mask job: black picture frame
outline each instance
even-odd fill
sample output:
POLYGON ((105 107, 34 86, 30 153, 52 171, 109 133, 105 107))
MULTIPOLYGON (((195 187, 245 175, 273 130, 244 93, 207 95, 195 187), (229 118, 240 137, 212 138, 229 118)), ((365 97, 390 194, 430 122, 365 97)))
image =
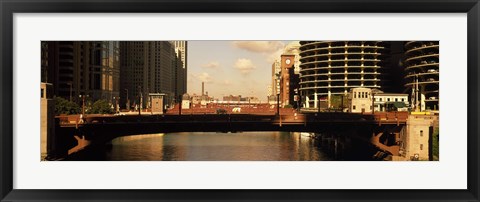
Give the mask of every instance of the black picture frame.
POLYGON ((479 90, 478 86, 479 72, 479 20, 480 6, 478 0, 426 0, 410 1, 388 0, 303 0, 299 1, 287 0, 258 0, 254 1, 238 0, 225 1, 217 0, 145 0, 141 1, 129 0, 75 0, 71 1, 61 0, 0 0, 1 16, 1 65, 0 72, 1 80, 0 97, 0 131, 0 165, 0 201, 160 201, 371 201, 375 200, 380 201, 479 201, 479 141, 478 134, 479 90), (13 99, 13 14, 18 13, 153 13, 157 12, 174 13, 201 13, 205 12, 220 13, 232 12, 241 13, 319 13, 417 13, 467 13, 468 19, 468 138, 468 188, 464 190, 25 190, 13 189, 13 149, 12 142, 14 133, 13 128, 13 107, 15 103, 13 99))

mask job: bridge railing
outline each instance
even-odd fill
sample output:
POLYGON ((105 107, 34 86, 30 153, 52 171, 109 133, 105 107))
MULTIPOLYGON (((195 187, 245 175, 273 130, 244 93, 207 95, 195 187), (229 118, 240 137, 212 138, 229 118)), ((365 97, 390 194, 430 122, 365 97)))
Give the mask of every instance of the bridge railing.
POLYGON ((390 122, 395 121, 404 122, 408 119, 409 113, 410 112, 376 112, 374 115, 374 117, 376 121, 385 122, 390 122))
POLYGON ((293 122, 291 123, 303 122, 363 122, 367 121, 381 123, 393 123, 406 122, 408 116, 408 112, 377 112, 374 114, 348 113, 328 112, 321 112, 323 113, 305 114, 291 114, 276 116, 278 115, 263 115, 241 114, 204 114, 182 115, 141 115, 143 116, 133 115, 118 116, 110 115, 88 115, 80 121, 80 115, 58 116, 56 117, 61 125, 75 125, 90 124, 137 123, 141 122, 144 123, 167 122, 173 123, 178 122, 245 122, 269 122, 276 123, 280 121, 285 122, 293 122))

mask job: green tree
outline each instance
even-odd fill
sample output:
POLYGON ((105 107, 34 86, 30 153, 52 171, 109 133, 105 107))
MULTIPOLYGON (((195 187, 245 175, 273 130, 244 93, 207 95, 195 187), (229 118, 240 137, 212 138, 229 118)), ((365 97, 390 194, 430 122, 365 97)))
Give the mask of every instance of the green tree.
POLYGON ((331 98, 331 104, 332 108, 336 108, 339 109, 343 107, 341 106, 345 107, 343 108, 348 107, 348 97, 343 95, 332 95, 331 98), (342 106, 342 101, 343 101, 343 105, 342 106), (342 99, 343 96, 343 100, 342 99))
POLYGON ((110 103, 107 102, 109 101, 103 100, 99 100, 93 103, 88 111, 88 113, 93 114, 112 114, 114 113, 110 103))
POLYGON ((68 115, 73 114, 79 114, 81 110, 80 109, 79 105, 73 102, 71 102, 63 98, 54 96, 55 106, 55 114, 57 115, 64 114, 68 115))

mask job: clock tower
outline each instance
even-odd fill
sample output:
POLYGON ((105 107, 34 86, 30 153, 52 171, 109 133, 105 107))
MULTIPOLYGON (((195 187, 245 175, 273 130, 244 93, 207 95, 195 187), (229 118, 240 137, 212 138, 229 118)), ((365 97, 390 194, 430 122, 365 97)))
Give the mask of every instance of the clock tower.
POLYGON ((294 67, 295 55, 291 55, 283 54, 285 55, 281 55, 281 81, 280 87, 281 85, 280 94, 280 99, 282 106, 288 105, 292 105, 293 103, 293 99, 294 93, 293 95, 294 88, 298 85, 298 81, 296 84, 292 83, 292 77, 294 77, 294 67))

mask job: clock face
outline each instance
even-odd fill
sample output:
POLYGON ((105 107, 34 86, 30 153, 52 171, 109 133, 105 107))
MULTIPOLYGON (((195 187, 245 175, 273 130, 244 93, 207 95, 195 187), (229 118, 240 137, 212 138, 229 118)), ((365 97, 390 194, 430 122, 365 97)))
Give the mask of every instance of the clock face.
POLYGON ((286 61, 285 61, 287 65, 290 64, 291 60, 290 62, 290 59, 286 59, 286 61))

